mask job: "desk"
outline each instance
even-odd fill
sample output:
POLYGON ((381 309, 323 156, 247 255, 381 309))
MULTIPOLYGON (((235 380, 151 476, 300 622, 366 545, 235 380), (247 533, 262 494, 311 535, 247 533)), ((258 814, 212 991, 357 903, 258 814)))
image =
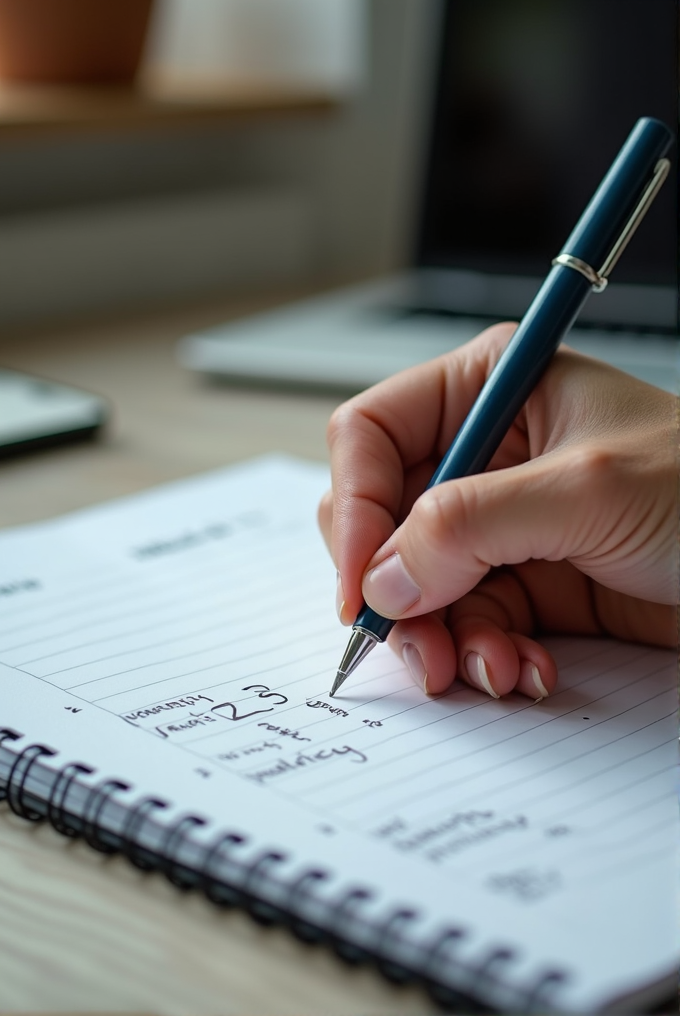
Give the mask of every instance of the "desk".
MULTIPOLYGON (((431 1013, 438 1011, 420 991, 394 988, 369 969, 347 969, 330 952, 301 945, 283 929, 262 929, 241 913, 218 910, 196 893, 183 894, 159 875, 139 872, 121 858, 104 858, 79 842, 67 841, 46 825, 32 826, 0 806, 0 1011, 237 1014, 241 1016, 431 1013)), ((111 399, 114 418, 101 441, 51 450, 0 463, 0 525, 40 519, 276 449, 322 461, 326 457, 325 424, 337 400, 330 397, 254 391, 207 384, 175 365, 174 344, 183 333, 249 310, 245 304, 145 315, 134 320, 70 327, 1 339, 0 364, 86 387, 111 399)))

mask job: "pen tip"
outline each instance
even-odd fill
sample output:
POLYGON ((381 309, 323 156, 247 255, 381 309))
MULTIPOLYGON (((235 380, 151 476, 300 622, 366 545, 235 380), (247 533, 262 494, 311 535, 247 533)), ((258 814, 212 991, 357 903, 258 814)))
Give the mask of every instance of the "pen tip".
POLYGON ((348 677, 376 644, 377 638, 362 629, 354 628, 329 695, 333 697, 348 677))
POLYGON ((346 678, 347 675, 338 670, 330 692, 330 697, 334 697, 336 693, 346 678))

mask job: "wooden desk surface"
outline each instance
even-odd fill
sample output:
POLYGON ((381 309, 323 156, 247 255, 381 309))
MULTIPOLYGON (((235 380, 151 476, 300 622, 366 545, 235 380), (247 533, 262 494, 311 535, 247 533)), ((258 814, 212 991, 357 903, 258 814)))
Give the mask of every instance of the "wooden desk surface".
MULTIPOLYGON (((67 841, 46 825, 32 826, 0 806, 0 1012, 130 1012, 256 1016, 433 1013, 437 1008, 418 990, 394 988, 369 969, 347 969, 330 952, 301 945, 283 929, 262 929, 241 913, 218 910, 196 893, 182 894, 159 875, 143 874, 120 858, 104 858, 79 842, 67 841)), ((266 452, 283 451, 318 460, 326 459, 325 425, 336 400, 330 397, 264 392, 209 385, 177 367, 174 357, 175 340, 187 331, 248 309, 231 305, 152 315, 124 322, 59 329, 0 339, 0 364, 87 387, 111 399, 114 419, 101 441, 46 451, 0 463, 0 526, 36 520, 266 452)))

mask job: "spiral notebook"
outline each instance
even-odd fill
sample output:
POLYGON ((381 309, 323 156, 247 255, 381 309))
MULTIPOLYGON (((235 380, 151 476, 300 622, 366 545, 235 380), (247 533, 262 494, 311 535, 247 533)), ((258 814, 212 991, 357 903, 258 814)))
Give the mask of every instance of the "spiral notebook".
POLYGON ((134 863, 206 892, 213 901, 246 907, 258 920, 286 922, 301 939, 331 946, 348 961, 372 961, 390 979, 420 981, 448 1010, 530 1012, 643 1012, 665 1001, 677 987, 680 936, 678 925, 677 701, 674 653, 606 640, 561 638, 550 641, 561 671, 557 693, 540 703, 513 694, 497 702, 460 683, 437 699, 426 699, 388 647, 379 646, 334 700, 327 693, 347 637, 333 610, 335 575, 315 526, 316 503, 329 482, 326 467, 275 457, 248 463, 49 521, 0 533, 0 786, 11 808, 28 819, 47 819, 64 835, 81 835, 97 850, 126 852, 134 863))

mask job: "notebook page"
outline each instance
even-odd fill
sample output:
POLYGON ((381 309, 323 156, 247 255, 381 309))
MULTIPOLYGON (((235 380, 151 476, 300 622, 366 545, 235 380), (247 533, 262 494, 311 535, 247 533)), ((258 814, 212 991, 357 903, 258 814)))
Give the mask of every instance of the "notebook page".
MULTIPOLYGON (((0 534, 0 663, 31 683, 65 692, 75 708, 93 707, 109 720, 107 729, 140 730, 158 752, 185 760, 188 773, 220 771, 237 780, 246 801, 254 787, 307 812, 320 830, 361 837, 382 855, 448 887, 463 908, 464 885, 513 916, 516 929, 530 912, 557 915, 566 932, 582 927, 584 900, 605 896, 620 913, 605 913, 600 937, 629 916, 620 889, 625 884, 632 900, 639 886, 645 906, 658 907, 659 941, 653 944, 661 973, 678 947, 668 900, 676 866, 677 820, 674 785, 677 708, 672 653, 598 640, 551 640, 561 676, 557 693, 537 704, 515 694, 497 702, 461 684, 437 700, 426 699, 388 647, 378 647, 333 700, 327 693, 347 638, 333 611, 335 576, 315 527, 315 506, 328 481, 324 468, 272 459, 204 477, 47 523, 0 534)), ((593 935, 601 919, 592 915, 593 935)))

